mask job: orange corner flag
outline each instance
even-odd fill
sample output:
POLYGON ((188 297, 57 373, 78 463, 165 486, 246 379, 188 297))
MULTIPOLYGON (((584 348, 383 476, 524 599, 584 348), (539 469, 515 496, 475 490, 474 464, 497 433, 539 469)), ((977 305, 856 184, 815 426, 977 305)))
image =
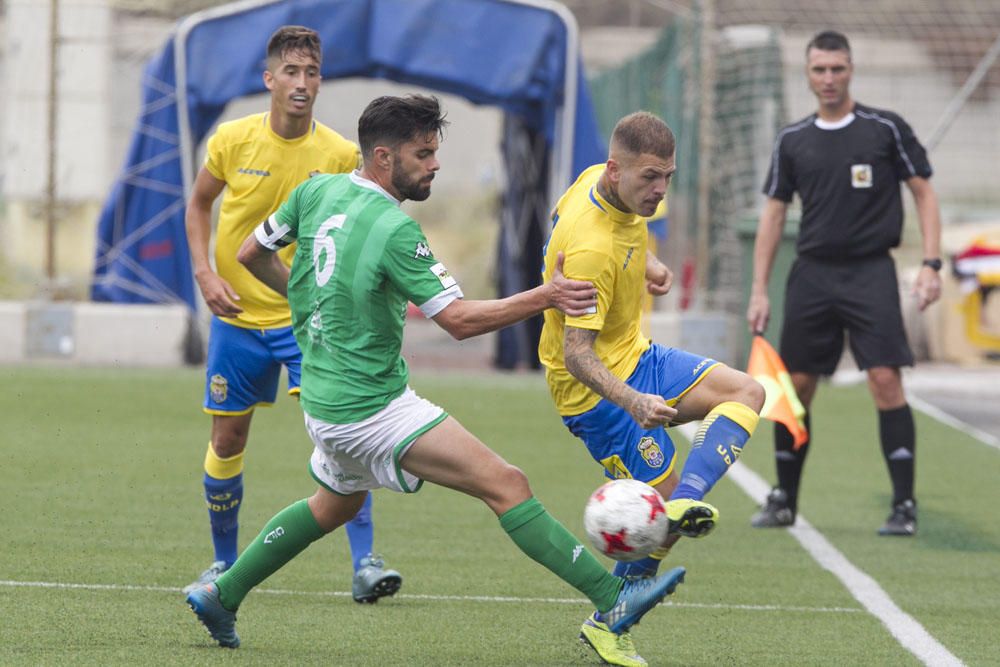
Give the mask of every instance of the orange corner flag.
POLYGON ((766 395, 765 403, 760 416, 785 425, 794 437, 794 448, 797 449, 808 440, 808 433, 804 425, 805 410, 797 396, 789 374, 781 358, 763 336, 756 334, 753 338, 751 351, 749 356, 747 372, 764 387, 766 395))

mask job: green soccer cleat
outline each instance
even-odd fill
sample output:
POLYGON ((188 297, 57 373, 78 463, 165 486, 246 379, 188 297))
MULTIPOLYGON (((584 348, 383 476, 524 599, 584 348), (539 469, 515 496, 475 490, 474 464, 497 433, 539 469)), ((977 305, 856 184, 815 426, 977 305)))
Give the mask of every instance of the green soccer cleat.
POLYGON ((189 594, 195 590, 215 581, 228 569, 227 565, 225 561, 214 561, 206 570, 202 572, 198 579, 186 586, 182 589, 185 594, 189 594))
POLYGON ((629 580, 625 580, 615 605, 609 610, 601 614, 608 628, 612 633, 620 635, 640 621, 644 614, 654 607, 665 597, 673 593, 679 583, 683 581, 686 571, 683 567, 676 567, 657 577, 629 580))
POLYGON ((200 621, 207 629, 213 639, 217 641, 220 646, 234 649, 240 646, 240 640, 235 630, 236 613, 222 607, 218 586, 213 582, 191 592, 187 597, 187 602, 200 621))
POLYGON ((630 634, 627 631, 617 635, 610 630, 606 624, 596 619, 596 614, 592 614, 582 625, 579 637, 582 643, 591 646, 604 663, 626 667, 643 667, 649 664, 638 654, 630 634))
POLYGON ((668 534, 677 534, 688 537, 699 538, 708 535, 714 528, 719 518, 719 512, 715 507, 702 501, 686 498, 668 500, 665 504, 669 521, 668 534))
POLYGON ((372 604, 377 602, 379 598, 393 595, 400 589, 402 582, 402 577, 397 571, 385 568, 383 559, 380 555, 369 554, 360 560, 361 566, 354 575, 352 583, 352 596, 355 602, 372 604))

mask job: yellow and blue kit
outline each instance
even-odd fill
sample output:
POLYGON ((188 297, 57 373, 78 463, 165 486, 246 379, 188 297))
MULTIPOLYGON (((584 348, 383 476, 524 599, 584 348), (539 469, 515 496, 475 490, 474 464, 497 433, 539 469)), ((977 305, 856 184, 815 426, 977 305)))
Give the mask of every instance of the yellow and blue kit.
MULTIPOLYGON (((271 129, 268 113, 259 113, 221 124, 208 141, 204 166, 209 173, 226 184, 220 209, 215 244, 216 273, 230 284, 240 298, 238 304, 244 311, 234 318, 213 318, 207 360, 204 411, 213 414, 241 414, 274 401, 281 364, 289 368, 289 394, 298 392, 300 359, 291 329, 291 316, 287 300, 255 278, 236 258, 239 248, 255 227, 275 211, 295 187, 315 174, 348 172, 360 166, 360 154, 356 145, 314 119, 307 134, 294 139, 284 139, 271 129)), ((293 244, 277 254, 289 266, 295 249, 293 244)))
POLYGON ((658 394, 673 406, 719 363, 678 349, 653 344, 641 333, 641 319, 645 294, 646 251, 648 246, 646 218, 617 210, 600 195, 596 186, 605 166, 601 163, 585 170, 559 201, 553 214, 553 229, 545 250, 544 279, 550 281, 557 253, 564 252, 564 274, 569 278, 593 282, 599 294, 595 311, 575 318, 548 308, 538 350, 553 400, 568 429, 584 441, 592 457, 604 467, 608 478, 631 477, 654 485, 666 478, 674 468, 675 449, 664 428, 642 429, 624 409, 605 399, 575 378, 566 368, 563 352, 564 336, 566 326, 599 331, 593 348, 600 361, 617 377, 641 393, 658 394))

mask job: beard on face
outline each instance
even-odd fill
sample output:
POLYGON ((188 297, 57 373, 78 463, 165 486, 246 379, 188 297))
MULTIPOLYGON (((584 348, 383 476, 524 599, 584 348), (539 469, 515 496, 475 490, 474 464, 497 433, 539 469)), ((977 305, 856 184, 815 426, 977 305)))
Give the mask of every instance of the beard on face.
POLYGON ((430 196, 430 182, 433 178, 433 174, 422 180, 411 178, 400 170, 393 169, 391 180, 393 187, 401 196, 403 200, 420 201, 424 201, 430 196))

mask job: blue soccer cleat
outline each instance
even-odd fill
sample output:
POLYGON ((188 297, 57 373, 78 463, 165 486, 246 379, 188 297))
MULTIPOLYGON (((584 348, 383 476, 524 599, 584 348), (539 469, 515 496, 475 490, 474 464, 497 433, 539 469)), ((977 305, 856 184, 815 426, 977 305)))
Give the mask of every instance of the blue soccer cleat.
POLYGON ((352 586, 352 597, 356 602, 372 604, 377 602, 380 597, 392 596, 400 589, 402 582, 402 577, 397 571, 385 568, 384 561, 381 556, 370 553, 360 560, 360 567, 353 577, 352 586))
POLYGON ((621 634, 640 621, 644 614, 654 607, 665 597, 673 593, 679 583, 683 581, 686 571, 684 567, 676 567, 661 575, 653 578, 626 580, 615 604, 611 609, 601 614, 610 631, 615 634, 621 634))
POLYGON ((200 621, 207 629, 213 639, 217 641, 220 646, 230 648, 237 648, 240 644, 240 640, 235 630, 236 613, 222 606, 218 587, 213 582, 191 592, 185 599, 200 621))
POLYGON ((229 568, 225 561, 214 561, 206 570, 202 572, 196 580, 183 588, 183 593, 188 594, 205 585, 213 582, 217 579, 229 568))

